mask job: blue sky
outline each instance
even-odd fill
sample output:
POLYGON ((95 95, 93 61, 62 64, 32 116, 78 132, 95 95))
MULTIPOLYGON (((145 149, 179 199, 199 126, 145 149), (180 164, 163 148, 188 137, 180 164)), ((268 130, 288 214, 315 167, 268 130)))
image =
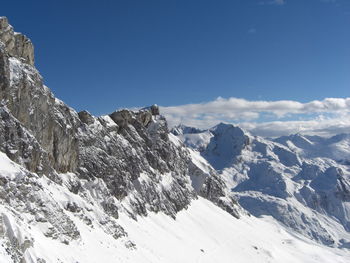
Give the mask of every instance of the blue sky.
POLYGON ((294 100, 302 103, 332 97, 344 98, 349 96, 350 72, 350 1, 346 0, 217 0, 142 0, 114 1, 110 0, 88 1, 47 1, 38 0, 34 1, 6 1, 2 3, 1 14, 8 17, 15 30, 22 32, 32 38, 36 51, 36 64, 47 84, 58 97, 77 110, 86 109, 97 115, 112 112, 115 108, 143 106, 156 103, 165 106, 181 105, 214 101, 218 98, 242 98, 248 100, 294 100))

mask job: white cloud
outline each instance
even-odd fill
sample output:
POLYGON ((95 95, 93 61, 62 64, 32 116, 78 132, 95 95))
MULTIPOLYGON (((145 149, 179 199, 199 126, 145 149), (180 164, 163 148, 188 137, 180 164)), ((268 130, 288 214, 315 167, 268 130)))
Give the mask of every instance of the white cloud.
POLYGON ((327 98, 321 101, 317 100, 305 103, 290 100, 270 101, 250 101, 238 98, 222 98, 220 97, 212 101, 203 103, 166 107, 161 107, 161 112, 167 117, 170 127, 181 123, 187 125, 202 128, 208 128, 215 125, 220 122, 224 122, 239 123, 242 127, 247 129, 258 135, 267 136, 277 136, 282 134, 286 134, 299 132, 311 134, 311 133, 327 135, 343 132, 350 132, 350 98, 327 98), (263 120, 268 117, 269 121, 263 120))
POLYGON ((338 118, 320 119, 316 118, 311 120, 305 121, 278 121, 258 123, 240 123, 239 126, 249 131, 253 134, 265 137, 275 137, 292 134, 299 133, 311 135, 316 135, 328 137, 337 134, 350 132, 350 114, 344 118, 338 118))

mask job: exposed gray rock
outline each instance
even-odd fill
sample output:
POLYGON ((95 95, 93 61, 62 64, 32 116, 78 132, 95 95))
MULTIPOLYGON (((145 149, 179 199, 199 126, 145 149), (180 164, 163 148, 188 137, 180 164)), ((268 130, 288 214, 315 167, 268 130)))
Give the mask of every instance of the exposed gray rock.
POLYGON ((112 117, 111 118, 119 127, 124 128, 128 125, 130 120, 131 120, 132 116, 130 111, 126 110, 121 110, 119 111, 114 112, 108 116, 112 117))
MULTIPOLYGON (((23 168, 13 179, 0 174, 0 204, 7 209, 24 229, 29 224, 42 226, 42 236, 67 245, 80 238, 80 232, 72 217, 85 223, 91 229, 97 225, 115 239, 124 239, 126 248, 135 249, 136 245, 127 238, 127 233, 116 221, 121 210, 134 219, 152 212, 162 212, 174 218, 179 211, 186 208, 198 194, 209 199, 238 218, 240 211, 237 204, 224 190, 225 184, 216 174, 205 174, 199 188, 194 188, 190 177, 199 169, 192 161, 188 150, 182 145, 177 145, 169 139, 169 132, 166 120, 160 113, 157 104, 137 111, 125 110, 116 111, 107 116, 95 117, 86 111, 76 112, 61 101, 55 98, 51 91, 43 84, 43 79, 34 67, 33 47, 31 43, 24 35, 15 33, 5 18, 0 18, 0 150, 23 168), (44 190, 49 185, 58 192, 64 192, 64 196, 56 200, 54 193, 44 190), (26 215, 22 219, 19 214, 26 215)), ((7 237, 9 241, 6 247, 16 262, 21 262, 25 251, 33 244, 29 242, 7 237)), ((4 238, 4 231, 0 221, 0 239, 4 238)))
POLYGON ((0 150, 5 153, 13 160, 20 164, 29 170, 35 172, 39 174, 49 174, 52 169, 49 165, 47 153, 44 151, 38 142, 30 133, 9 111, 5 106, 0 106, 0 150))
MULTIPOLYGON (((99 204, 108 215, 118 219, 118 209, 123 208, 133 217, 140 215, 146 215, 148 211, 161 211, 175 218, 177 212, 187 207, 193 198, 197 198, 197 192, 193 189, 190 179, 193 164, 187 150, 183 147, 176 147, 168 138, 169 133, 166 120, 160 113, 157 104, 137 111, 121 110, 114 112, 108 116, 95 117, 86 111, 76 112, 54 97, 52 93, 43 83, 42 77, 33 66, 31 42, 22 35, 14 33, 6 18, 0 18, 0 69, 1 87, 0 100, 3 108, 0 121, 0 148, 13 160, 23 165, 30 171, 45 174, 57 183, 65 185, 72 193, 81 195, 88 190, 81 182, 85 180, 93 182, 97 179, 103 182, 93 186, 100 188, 103 198, 97 198, 99 204), (62 182, 59 173, 74 172, 77 177, 71 180, 62 182)), ((222 193, 210 190, 224 187, 218 178, 207 181, 207 192, 214 196, 217 204, 222 193)), ((74 212, 76 207, 71 204, 64 208, 74 212)))
POLYGON ((155 115, 160 115, 160 111, 158 105, 155 104, 151 106, 151 111, 152 115, 157 116, 155 115))
POLYGON ((192 161, 190 165, 192 186, 196 191, 199 195, 211 201, 215 204, 235 217, 239 219, 241 215, 246 213, 240 206, 237 202, 235 198, 233 197, 231 192, 227 190, 227 187, 223 179, 215 170, 208 167, 209 171, 205 171, 196 166, 192 161))
POLYGON ((206 198, 214 203, 235 217, 240 219, 240 215, 245 213, 238 203, 234 197, 225 191, 226 187, 224 182, 218 175, 214 176, 213 175, 207 177, 199 193, 202 196, 206 198))
POLYGON ((88 125, 92 124, 93 122, 94 124, 94 117, 87 111, 83 110, 78 113, 79 119, 84 123, 88 125))
POLYGON ((75 136, 77 128, 81 123, 78 117, 77 113, 55 98, 49 89, 44 85, 41 77, 35 68, 16 59, 9 57, 7 51, 0 46, 0 71, 3 72, 1 85, 0 100, 4 106, 6 106, 11 114, 34 136, 42 148, 48 153, 48 164, 59 172, 74 171, 78 164, 78 142, 75 136))
POLYGON ((0 17, 0 41, 5 44, 5 48, 8 54, 21 60, 26 63, 31 64, 29 65, 34 65, 34 48, 32 42, 24 35, 20 33, 14 32, 12 26, 8 24, 8 21, 6 17, 0 17))
POLYGON ((147 214, 146 206, 152 211, 162 211, 174 217, 178 211, 186 207, 196 195, 190 185, 189 178, 189 158, 185 150, 178 149, 169 141, 167 125, 165 119, 161 117, 153 118, 149 111, 136 112, 125 110, 120 110, 108 116, 98 118, 93 124, 81 128, 79 133, 80 143, 80 166, 79 173, 81 177, 90 179, 96 177, 103 179, 112 195, 121 201, 125 199, 133 209, 132 214, 147 214), (149 116, 148 122, 143 116, 149 116))

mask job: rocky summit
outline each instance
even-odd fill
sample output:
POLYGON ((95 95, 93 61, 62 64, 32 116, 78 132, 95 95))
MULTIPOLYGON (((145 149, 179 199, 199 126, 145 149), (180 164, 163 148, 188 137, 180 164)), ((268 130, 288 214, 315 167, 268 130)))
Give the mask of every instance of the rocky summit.
POLYGON ((94 116, 87 111, 77 112, 55 97, 48 87, 34 65, 34 50, 32 42, 23 34, 15 32, 6 17, 0 17, 0 262, 31 263, 68 262, 200 262, 201 257, 211 262, 219 257, 219 262, 248 262, 278 262, 289 257, 292 262, 301 262, 308 257, 312 263, 331 257, 335 263, 349 261, 350 235, 350 201, 349 158, 344 151, 319 155, 319 149, 336 149, 339 142, 343 148, 349 137, 344 135, 324 143, 320 138, 284 137, 273 141, 253 136, 236 126, 220 124, 206 131, 179 125, 170 131, 166 120, 156 105, 135 110, 121 109, 104 116, 94 116))
POLYGON ((42 77, 34 66, 33 46, 30 40, 23 35, 15 32, 5 17, 1 17, 0 25, 0 149, 7 157, 21 166, 19 175, 13 178, 0 173, 1 188, 0 203, 7 210, 2 216, 2 238, 6 239, 6 249, 15 262, 23 262, 27 249, 35 240, 29 236, 23 241, 13 234, 3 225, 8 212, 16 217, 17 213, 25 214, 28 219, 21 219, 19 223, 44 224, 43 235, 48 238, 57 239, 64 243, 80 238, 80 234, 74 222, 66 214, 68 210, 89 225, 95 220, 107 233, 116 238, 127 235, 116 221, 120 212, 126 213, 135 220, 140 215, 145 216, 150 212, 162 212, 174 219, 178 212, 188 207, 192 201, 200 195, 213 201, 238 218, 240 207, 224 190, 224 182, 212 171, 207 173, 193 163, 187 149, 181 143, 174 143, 175 137, 169 133, 165 118, 159 114, 159 109, 156 105, 135 111, 123 109, 101 117, 92 116, 88 111, 77 112, 55 97, 49 89, 44 85, 42 77), (77 196, 83 204, 67 201, 61 202, 44 190, 46 184, 65 189, 71 195, 77 196), (200 187, 192 187, 191 175, 200 173, 205 178, 200 187), (103 218, 85 215, 88 210, 101 210, 103 218))

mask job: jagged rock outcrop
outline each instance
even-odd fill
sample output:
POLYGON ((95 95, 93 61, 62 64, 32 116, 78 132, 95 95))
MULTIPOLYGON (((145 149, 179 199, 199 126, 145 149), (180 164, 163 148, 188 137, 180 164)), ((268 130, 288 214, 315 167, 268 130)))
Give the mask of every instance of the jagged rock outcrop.
MULTIPOLYGON (((6 190, 7 196, 1 191, 0 201, 6 209, 13 205, 15 211, 25 214, 29 220, 21 219, 18 224, 26 225, 31 220, 45 225, 44 237, 55 239, 60 239, 64 244, 80 238, 75 218, 92 227, 96 224, 116 239, 127 235, 117 222, 120 212, 125 212, 136 220, 138 216, 145 216, 149 211, 162 212, 174 218, 179 211, 186 208, 199 195, 207 198, 239 218, 238 205, 231 199, 227 199, 224 182, 213 174, 205 174, 206 178, 198 189, 194 188, 191 176, 198 167, 193 163, 189 151, 180 143, 176 143, 170 139, 166 120, 160 113, 157 105, 134 111, 125 109, 116 111, 106 116, 96 117, 85 111, 77 112, 56 98, 44 84, 42 78, 34 66, 33 46, 22 34, 14 33, 6 18, 0 18, 0 150, 13 160, 26 169, 19 178, 10 178, 0 175, 2 190, 6 190), (51 189, 59 189, 66 194, 57 200, 51 197, 59 193, 51 189), (51 192, 45 191, 45 185, 49 188, 51 192), (88 204, 95 206, 93 210, 88 204)), ((127 240, 128 247, 133 248, 133 243, 127 240)))
MULTIPOLYGON (((6 167, 14 167, 15 177, 0 172, 0 210, 0 219, 12 218, 14 222, 4 224, 0 222, 0 230, 3 229, 0 240, 6 240, 6 249, 15 262, 23 262, 27 258, 31 258, 32 249, 36 241, 29 236, 22 240, 22 236, 12 233, 17 231, 31 232, 30 225, 37 226, 45 237, 67 244, 77 241, 80 237, 77 220, 82 221, 88 228, 96 226, 115 239, 125 238, 125 247, 134 250, 135 244, 127 238, 127 234, 117 222, 121 210, 135 219, 151 211, 164 213, 175 218, 178 211, 186 208, 197 195, 191 184, 189 164, 191 160, 187 150, 182 146, 177 147, 169 140, 166 120, 159 113, 159 109, 156 105, 137 111, 123 110, 117 111, 107 116, 95 117, 86 111, 78 113, 53 96, 52 92, 43 84, 43 80, 34 66, 33 46, 30 41, 21 34, 15 33, 5 18, 0 18, 0 151, 22 166, 23 169, 8 163, 6 167), (24 216, 18 218, 19 213, 24 216)), ((1 154, 1 160, 8 162, 1 154)))
POLYGON ((4 45, 4 47, 9 55, 17 58, 33 66, 34 64, 34 48, 32 42, 24 35, 20 33, 14 32, 12 26, 8 24, 8 21, 6 17, 0 17, 0 40, 4 45))
POLYGON ((152 117, 151 111, 145 110, 135 112, 127 110, 120 110, 108 116, 95 118, 93 123, 83 125, 79 128, 80 148, 80 166, 77 172, 82 178, 103 178, 111 193, 119 200, 123 200, 128 203, 126 207, 133 207, 134 211, 129 211, 136 214, 147 214, 147 208, 153 211, 162 211, 174 217, 178 211, 186 207, 196 195, 190 185, 188 164, 189 158, 185 150, 180 148, 175 148, 174 144, 169 141, 166 121, 162 116, 152 117))
POLYGON ((212 202, 223 209, 230 214, 239 219, 241 215, 246 213, 240 206, 237 201, 235 197, 229 193, 226 189, 226 185, 222 178, 220 178, 220 175, 208 176, 204 182, 199 194, 212 202))
POLYGON ((94 122, 94 118, 88 111, 84 110, 78 113, 79 119, 84 123, 88 125, 92 124, 94 122))
POLYGON ((0 151, 6 153, 10 158, 29 170, 35 172, 39 174, 50 174, 52 169, 49 165, 47 153, 43 149, 37 140, 31 134, 9 111, 6 106, 0 106, 0 151))
MULTIPOLYGON (((92 187, 92 183, 80 179, 80 195, 68 191, 69 185, 73 185, 77 177, 73 174, 59 175, 62 185, 56 183, 45 175, 39 176, 10 161, 4 153, 0 152, 0 242, 11 260, 7 262, 19 263, 26 262, 46 262, 41 258, 45 255, 39 255, 35 252, 41 242, 54 244, 55 246, 68 245, 81 242, 83 237, 80 232, 82 224, 90 231, 96 228, 101 230, 111 237, 122 241, 126 247, 134 247, 133 242, 128 239, 128 235, 116 220, 116 216, 104 212, 104 205, 109 204, 108 193, 103 187, 103 184, 98 187, 92 187), (102 189, 104 203, 98 198, 92 196, 90 191, 96 192, 102 189), (33 261, 34 257, 38 261, 33 261)), ((112 208, 108 207, 108 211, 112 211, 112 208)))
POLYGON ((49 165, 59 172, 73 171, 77 168, 78 162, 78 141, 76 137, 77 128, 80 124, 79 118, 76 112, 54 97, 50 90, 44 84, 41 76, 33 66, 22 62, 16 58, 10 55, 4 46, 0 46, 0 59, 2 76, 1 83, 0 101, 9 111, 36 139, 41 146, 47 153, 49 165))

